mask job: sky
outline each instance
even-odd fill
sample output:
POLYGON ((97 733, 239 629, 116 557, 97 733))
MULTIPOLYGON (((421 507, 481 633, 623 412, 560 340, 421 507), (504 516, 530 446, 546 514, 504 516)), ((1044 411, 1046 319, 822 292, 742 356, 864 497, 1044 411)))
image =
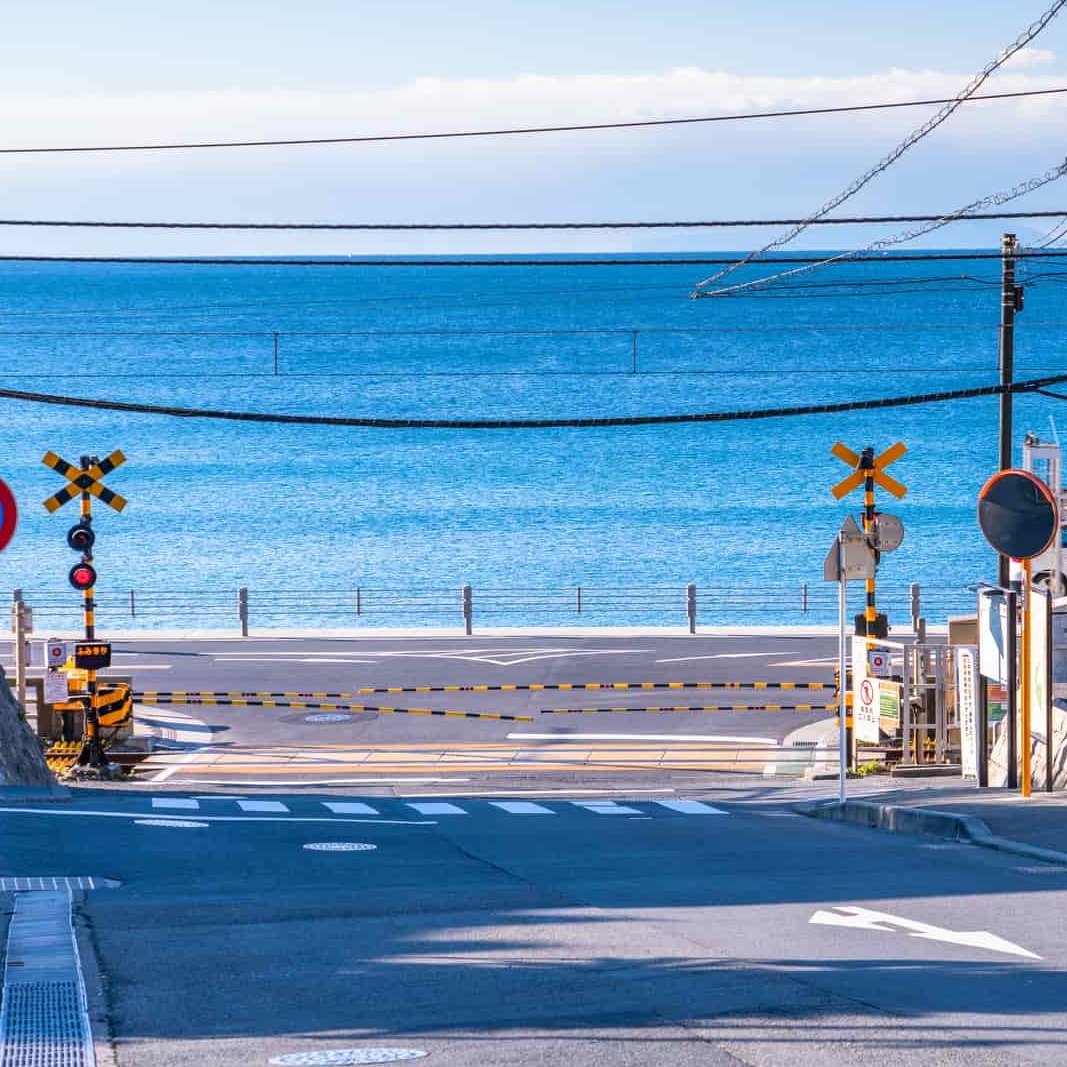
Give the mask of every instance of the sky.
MULTIPOLYGON (((301 0, 186 0, 182 2, 39 0, 7 9, 0 47, 0 218, 14 220, 449 223, 647 221, 807 217, 865 173, 938 109, 930 106, 860 113, 643 128, 362 144, 131 152, 11 153, 26 148, 367 136, 640 121, 952 97, 1049 8, 1054 0, 995 6, 987 0, 902 0, 879 4, 840 0, 662 0, 646 6, 596 0, 521 4, 506 0, 301 0)), ((749 250, 777 236, 781 228, 711 230, 359 234, 191 233, 3 227, 3 253, 24 255, 371 254, 585 251, 749 250)), ((946 213, 1045 173, 1067 156, 1067 93, 1019 100, 968 104, 836 211, 846 215, 946 213)), ((1034 42, 982 87, 984 94, 1067 87, 1067 8, 1034 42)), ((958 223, 912 246, 995 246, 1008 223, 958 223)), ((806 231, 795 248, 859 247, 900 227, 853 227, 806 231)), ((1005 208, 1067 211, 1065 178, 1005 208)), ((1057 220, 1010 223, 1024 240, 1040 240, 1057 220)))

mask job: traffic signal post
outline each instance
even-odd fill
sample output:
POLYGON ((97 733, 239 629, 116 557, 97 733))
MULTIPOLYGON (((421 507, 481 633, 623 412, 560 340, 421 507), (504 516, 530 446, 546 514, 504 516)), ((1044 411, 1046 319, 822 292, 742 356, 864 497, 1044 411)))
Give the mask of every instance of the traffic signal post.
MULTIPOLYGON (((68 484, 43 503, 50 514, 75 497, 80 497, 80 519, 67 533, 67 544, 82 557, 69 569, 68 580, 72 587, 82 593, 85 634, 85 642, 96 642, 94 589, 97 575, 93 562, 93 547, 96 539, 92 524, 92 497, 96 497, 120 513, 126 504, 126 500, 103 485, 100 479, 125 461, 123 453, 117 450, 102 460, 94 456, 81 456, 79 467, 75 467, 51 451, 45 454, 42 462, 68 479, 68 484)), ((97 666, 110 659, 110 647, 106 656, 85 661, 86 680, 85 724, 81 749, 76 766, 95 774, 106 774, 111 770, 103 748, 98 711, 97 686, 97 666)))

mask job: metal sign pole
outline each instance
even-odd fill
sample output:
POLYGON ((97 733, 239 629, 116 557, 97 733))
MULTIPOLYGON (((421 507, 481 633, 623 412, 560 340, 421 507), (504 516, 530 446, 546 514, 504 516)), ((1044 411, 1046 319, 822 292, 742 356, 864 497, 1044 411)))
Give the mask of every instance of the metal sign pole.
POLYGON ((1021 668, 1020 731, 1020 738, 1022 766, 1021 773, 1021 795, 1026 798, 1032 795, 1031 736, 1031 674, 1032 670, 1031 655, 1030 582, 1031 561, 1028 557, 1022 561, 1022 619, 1020 647, 1021 668))
POLYGON ((839 589, 839 639, 838 648, 839 690, 839 800, 843 804, 846 798, 847 739, 846 715, 847 711, 846 635, 847 591, 845 560, 845 535, 842 530, 838 533, 839 589))

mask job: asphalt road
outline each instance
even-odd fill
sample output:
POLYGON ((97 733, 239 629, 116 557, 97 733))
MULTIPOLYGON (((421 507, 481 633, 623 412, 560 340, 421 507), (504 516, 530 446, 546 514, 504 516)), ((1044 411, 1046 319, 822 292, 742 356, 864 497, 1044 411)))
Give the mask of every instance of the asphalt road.
MULTIPOLYGON (((113 673, 130 674, 136 691, 212 693, 208 703, 145 705, 137 719, 189 744, 209 740, 215 754, 174 767, 175 759, 155 759, 138 772, 143 777, 228 786, 302 781, 306 784, 342 784, 357 777, 449 779, 518 774, 513 764, 531 751, 557 744, 555 765, 533 768, 540 775, 565 773, 572 760, 557 747, 568 739, 602 745, 592 761, 626 767, 631 783, 635 773, 733 768, 755 774, 776 757, 765 751, 799 728, 831 716, 836 641, 832 636, 611 636, 275 638, 115 641, 113 673), (378 766, 355 767, 345 752, 371 753, 378 766), (820 683, 825 689, 777 689, 783 683, 820 683), (436 758, 447 745, 447 768, 436 758)), ((588 771, 590 758, 577 761, 588 771)))
POLYGON ((110 1031, 117 1067, 266 1064, 276 1057, 375 1049, 419 1051, 439 1067, 560 1063, 575 1067, 926 1065, 1062 1064, 1067 1058, 1067 929, 1058 918, 1067 906, 1067 872, 987 850, 800 818, 766 786, 743 802, 735 792, 706 793, 698 806, 645 799, 596 804, 559 798, 521 802, 453 797, 446 801, 281 792, 253 797, 79 788, 70 804, 9 806, 0 812, 0 874, 101 875, 122 884, 77 895, 76 922, 89 971, 92 1008, 110 1031))

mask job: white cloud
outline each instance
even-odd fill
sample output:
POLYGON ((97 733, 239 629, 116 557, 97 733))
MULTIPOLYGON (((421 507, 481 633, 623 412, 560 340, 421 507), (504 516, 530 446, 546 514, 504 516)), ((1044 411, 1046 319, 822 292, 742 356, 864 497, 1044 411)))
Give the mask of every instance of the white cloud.
POLYGON ((1057 57, 1055 52, 1045 49, 1027 47, 1021 49, 1010 58, 1004 65, 1004 69, 1031 69, 1037 67, 1046 67, 1055 61, 1057 57))
MULTIPOLYGON (((281 89, 268 92, 230 91, 62 96, 0 94, 3 147, 140 142, 202 141, 376 135, 632 121, 761 111, 841 106, 955 96, 968 78, 952 73, 896 69, 854 78, 787 78, 743 76, 695 68, 681 68, 654 75, 523 76, 508 80, 423 78, 391 90, 362 93, 324 93, 281 89)), ((1052 75, 1038 76, 1003 74, 982 90, 1004 92, 1053 87, 1052 75)), ((1015 69, 1051 64, 1054 53, 1026 48, 1011 61, 1015 69)), ((985 120, 1015 122, 1018 116, 1005 109, 985 120)))
MULTIPOLYGON (((784 217, 808 214, 872 166, 937 109, 929 106, 878 110, 848 115, 680 125, 650 129, 310 148, 20 155, 0 156, 7 217, 282 221, 445 222, 784 217)), ((421 78, 385 92, 331 93, 284 90, 53 96, 0 93, 0 147, 233 141, 347 137, 626 122, 953 97, 969 78, 956 73, 895 69, 854 78, 750 77, 686 66, 655 75, 523 76, 506 80, 421 78)), ((952 209, 1046 170, 1064 156, 1066 94, 968 104, 856 198, 856 214, 952 209)), ((632 234, 370 235, 329 237, 130 233, 38 229, 5 233, 11 249, 83 250, 102 247, 179 250, 394 251, 543 245, 590 247, 646 239, 632 234)), ((989 80, 983 92, 1015 92, 1058 87, 1055 76, 1017 70, 989 80)), ((668 240, 738 248, 752 241, 752 231, 671 231, 668 240)))

